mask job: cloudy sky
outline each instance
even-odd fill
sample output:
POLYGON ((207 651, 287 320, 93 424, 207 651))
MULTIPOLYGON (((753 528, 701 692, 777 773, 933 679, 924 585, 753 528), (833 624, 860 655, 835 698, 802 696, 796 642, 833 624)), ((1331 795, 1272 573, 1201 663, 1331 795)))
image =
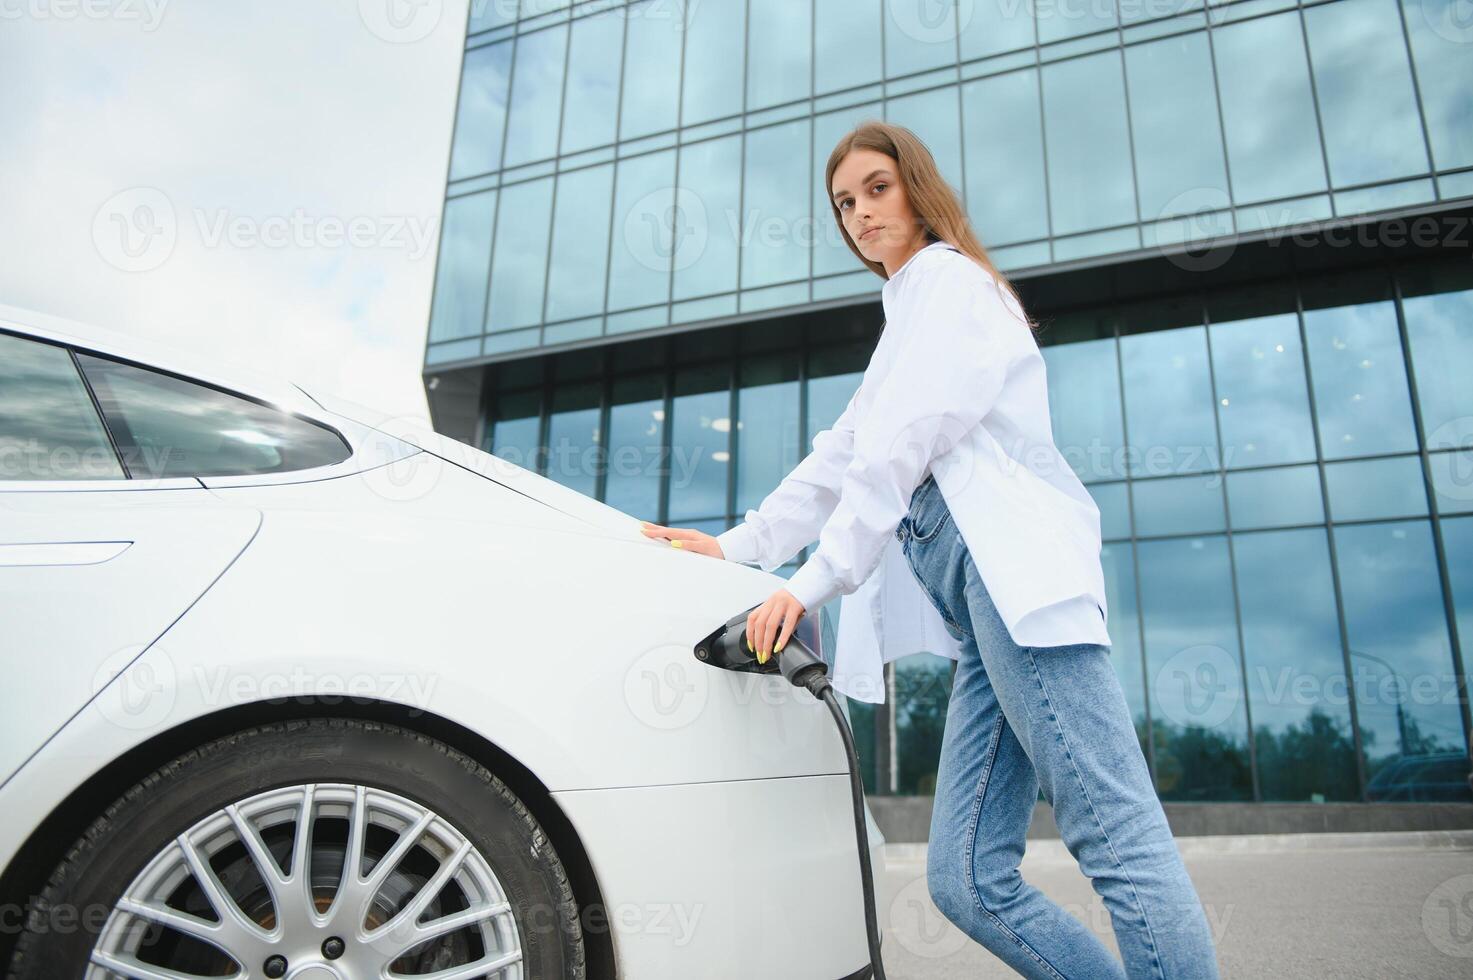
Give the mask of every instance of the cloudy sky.
POLYGON ((467 0, 250 0, 0 0, 0 302, 101 324, 256 367, 397 414, 427 414, 420 375, 467 0))

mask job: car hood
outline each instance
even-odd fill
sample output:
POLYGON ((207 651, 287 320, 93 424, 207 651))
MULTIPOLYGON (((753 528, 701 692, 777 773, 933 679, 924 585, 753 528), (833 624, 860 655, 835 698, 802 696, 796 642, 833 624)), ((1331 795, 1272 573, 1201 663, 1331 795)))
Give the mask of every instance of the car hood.
POLYGON ((411 415, 390 415, 339 396, 309 390, 298 385, 300 390, 328 412, 383 432, 446 461, 541 502, 587 525, 590 532, 630 541, 649 541, 641 530, 641 518, 628 514, 521 466, 436 432, 423 417, 411 415))

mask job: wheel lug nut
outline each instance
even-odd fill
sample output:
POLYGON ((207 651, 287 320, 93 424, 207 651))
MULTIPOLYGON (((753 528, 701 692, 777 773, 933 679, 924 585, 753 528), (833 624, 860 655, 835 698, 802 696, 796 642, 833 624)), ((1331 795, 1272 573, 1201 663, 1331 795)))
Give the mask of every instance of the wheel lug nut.
POLYGON ((322 946, 322 952, 325 957, 329 959, 336 959, 342 956, 345 950, 345 945, 342 939, 334 936, 325 940, 322 946))
POLYGON ((286 958, 280 955, 273 955, 266 960, 263 966, 263 971, 266 977, 271 978, 280 978, 286 973, 288 965, 286 958))

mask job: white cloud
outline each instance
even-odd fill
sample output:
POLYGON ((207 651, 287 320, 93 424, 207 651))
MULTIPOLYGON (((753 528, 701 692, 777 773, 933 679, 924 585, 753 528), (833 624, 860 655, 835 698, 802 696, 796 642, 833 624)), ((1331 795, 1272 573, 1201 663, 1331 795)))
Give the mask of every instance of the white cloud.
POLYGON ((420 376, 466 12, 466 0, 260 0, 232 4, 186 0, 0 0, 0 238, 0 302, 96 323, 246 364, 396 414, 428 414, 420 376), (144 233, 171 226, 175 244, 144 233))

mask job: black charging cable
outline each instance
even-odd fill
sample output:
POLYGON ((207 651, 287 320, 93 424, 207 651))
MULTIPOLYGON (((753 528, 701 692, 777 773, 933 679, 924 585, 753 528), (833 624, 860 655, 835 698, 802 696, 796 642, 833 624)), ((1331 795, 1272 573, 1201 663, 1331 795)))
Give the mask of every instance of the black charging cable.
POLYGON ((781 653, 775 653, 766 664, 759 664, 748 647, 745 624, 751 609, 729 619, 721 628, 696 645, 695 654, 699 661, 724 669, 742 672, 781 673, 794 687, 802 687, 826 703, 839 731, 848 759, 852 807, 858 848, 872 980, 885 980, 881 951, 881 938, 875 906, 875 893, 864 808, 864 791, 857 752, 852 732, 827 675, 827 665, 796 632, 790 636, 781 653))

